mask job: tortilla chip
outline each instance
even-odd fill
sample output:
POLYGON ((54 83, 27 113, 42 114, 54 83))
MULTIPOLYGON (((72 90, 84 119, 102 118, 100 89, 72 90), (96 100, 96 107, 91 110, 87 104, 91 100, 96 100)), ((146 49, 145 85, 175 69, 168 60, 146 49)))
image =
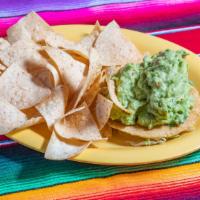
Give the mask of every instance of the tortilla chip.
POLYGON ((55 32, 54 33, 52 29, 52 31, 47 33, 43 39, 45 42, 47 44, 52 47, 56 48, 67 49, 72 49, 74 47, 75 43, 71 41, 66 40, 63 36, 55 32))
POLYGON ((35 125, 40 124, 44 122, 44 118, 40 116, 36 117, 33 117, 27 120, 23 125, 18 128, 19 129, 23 129, 34 126, 35 125))
POLYGON ((96 41, 95 46, 100 58, 101 63, 104 67, 105 66, 124 65, 128 63, 135 63, 141 60, 143 58, 138 50, 134 45, 134 44, 127 40, 123 35, 118 24, 114 21, 110 22, 100 34, 96 41))
POLYGON ((74 45, 74 43, 70 41, 68 41, 61 35, 53 31, 51 27, 38 15, 34 12, 32 12, 27 15, 21 19, 13 26, 9 28, 7 32, 8 40, 12 43, 13 43, 21 39, 28 40, 32 39, 34 41, 38 43, 40 43, 44 42, 49 45, 53 47, 58 47, 63 46, 69 48, 74 45))
POLYGON ((97 98, 95 102, 95 109, 94 107, 95 112, 95 116, 99 129, 101 130, 105 125, 108 121, 110 116, 110 114, 113 104, 114 103, 102 95, 98 93, 97 98))
POLYGON ((101 135, 93 118, 87 105, 85 104, 83 104, 84 108, 76 112, 70 113, 71 114, 68 113, 64 118, 57 121, 54 127, 56 132, 62 137, 68 139, 77 139, 85 141, 93 141, 102 139, 101 135))
POLYGON ((55 86, 59 83, 59 77, 58 73, 54 67, 44 59, 40 53, 39 54, 40 47, 30 40, 29 41, 25 40, 19 40, 3 51, 0 52, 0 59, 4 65, 5 65, 9 67, 12 63, 17 62, 19 63, 21 67, 27 68, 30 72, 35 74, 33 75, 38 77, 37 78, 41 80, 44 84, 50 88, 51 88, 55 86))
POLYGON ((32 107, 43 100, 51 94, 51 91, 47 88, 38 80, 33 77, 24 69, 17 64, 19 63, 13 63, 0 77, 0 97, 3 98, 13 105, 17 107, 19 109, 24 109, 32 107))
POLYGON ((193 109, 191 111, 189 116, 184 123, 179 125, 179 126, 174 127, 166 126, 162 126, 156 127, 150 130, 143 128, 139 126, 125 126, 120 123, 113 121, 112 121, 109 123, 112 128, 116 129, 129 134, 132 135, 139 136, 145 138, 157 139, 165 137, 166 138, 168 138, 179 134, 183 132, 190 131, 192 130, 194 126, 200 115, 200 98, 198 92, 195 88, 192 88, 191 94, 194 96, 195 101, 193 109))
POLYGON ((5 71, 7 67, 4 65, 0 63, 0 71, 5 71))
POLYGON ((108 139, 112 137, 112 128, 108 125, 110 124, 108 124, 104 125, 105 126, 101 129, 101 133, 103 137, 104 138, 108 138, 108 139))
MULTIPOLYGON (((105 81, 104 70, 101 71, 101 72, 96 78, 93 82, 90 87, 86 92, 84 96, 83 95, 82 99, 88 106, 89 107, 91 106, 95 99, 99 92, 100 93, 102 89, 103 86, 104 88, 105 81)), ((106 87, 107 89, 107 86, 106 87)))
POLYGON ((6 66, 0 63, 0 75, 8 68, 6 66))
POLYGON ((72 51, 73 51, 80 54, 81 55, 87 58, 89 57, 90 51, 91 48, 95 46, 94 45, 101 31, 100 25, 97 21, 94 27, 94 28, 90 34, 84 37, 79 41, 81 42, 79 42, 67 49, 69 52, 72 51))
POLYGON ((32 39, 37 42, 42 40, 48 31, 51 31, 51 27, 38 15, 34 12, 30 12, 29 14, 22 18, 14 25, 7 30, 7 37, 9 42, 12 43, 13 43, 19 40, 20 39, 32 39))
POLYGON ((26 60, 31 58, 33 60, 37 60, 38 62, 38 55, 37 57, 32 54, 36 52, 40 49, 40 47, 30 40, 29 41, 25 40, 20 40, 11 45, 7 48, 2 51, 0 51, 0 59, 4 65, 9 66, 13 63, 17 61, 26 62, 26 60))
POLYGON ((97 22, 99 21, 97 21, 94 27, 94 28, 90 34, 81 39, 81 40, 78 44, 78 46, 85 48, 85 49, 88 53, 89 56, 90 49, 94 46, 94 44, 99 35, 101 31, 100 24, 97 22))
POLYGON ((75 52, 80 55, 85 57, 88 58, 89 50, 89 49, 93 44, 97 37, 100 31, 99 24, 97 23, 92 33, 88 36, 81 40, 80 42, 76 43, 67 40, 61 35, 53 31, 51 27, 38 15, 35 12, 31 12, 26 16, 19 20, 15 25, 8 29, 7 33, 8 37, 8 40, 12 43, 13 43, 21 39, 28 40, 32 39, 33 40, 38 43, 42 43, 42 42, 52 47, 64 49, 68 51, 69 52, 75 52))
POLYGON ((65 109, 67 101, 66 97, 64 93, 64 89, 62 86, 58 86, 52 93, 52 95, 42 102, 36 106, 36 108, 44 118, 45 119, 48 126, 51 129, 56 121, 57 120, 63 116, 65 112, 65 109))
POLYGON ((57 66, 60 73, 62 79, 64 83, 69 89, 70 95, 77 92, 82 81, 83 81, 84 75, 85 65, 73 59, 70 55, 59 49, 58 49, 51 47, 46 47, 45 50, 52 60, 54 61, 57 66))
POLYGON ((100 33, 100 26, 98 22, 97 22, 93 30, 90 34, 86 36, 78 42, 77 43, 69 41, 68 41, 63 37, 57 35, 59 34, 52 33, 47 35, 47 36, 45 39, 46 44, 47 44, 52 47, 60 48, 65 50, 70 54, 76 53, 76 54, 80 55, 85 58, 88 58, 89 56, 90 48, 93 47, 94 44, 97 38, 100 33))
POLYGON ((1 51, 9 47, 10 45, 10 43, 6 40, 4 38, 0 38, 0 51, 1 51))
POLYGON ((99 60, 98 55, 95 49, 92 48, 90 51, 89 62, 89 67, 87 76, 79 93, 73 98, 72 103, 72 108, 75 108, 78 104, 85 93, 90 87, 92 83, 93 83, 95 79, 101 71, 101 67, 103 67, 99 64, 99 60))
POLYGON ((122 110, 127 113, 131 113, 130 112, 128 109, 124 108, 124 107, 118 99, 115 91, 115 82, 116 81, 112 80, 112 76, 115 74, 118 69, 115 67, 110 67, 110 68, 108 72, 107 78, 106 78, 108 89, 109 95, 112 101, 116 106, 122 110))
POLYGON ((58 72, 54 66, 48 63, 44 64, 44 65, 46 69, 45 68, 44 73, 43 78, 44 76, 43 80, 41 75, 40 74, 39 78, 42 82, 50 88, 53 88, 59 85, 60 83, 60 77, 58 72), (45 77, 48 77, 48 79, 47 81, 45 77))
POLYGON ((8 41, 12 44, 18 41, 19 40, 23 39, 24 40, 30 40, 32 39, 31 36, 24 26, 23 24, 19 23, 20 21, 19 22, 12 26, 7 30, 7 37, 8 41))
POLYGON ((0 101, 0 135, 6 134, 7 133, 17 128, 22 126, 27 120, 27 118, 25 114, 19 110, 14 106, 9 103, 5 100, 1 98, 0 101))
POLYGON ((51 160, 64 160, 75 156, 79 154, 87 148, 90 144, 90 142, 87 142, 75 140, 67 140, 60 137, 54 132, 53 132, 45 152, 45 158, 51 160))
POLYGON ((95 80, 89 89, 87 90, 85 94, 82 98, 84 102, 87 102, 85 103, 89 106, 87 107, 90 107, 94 101, 100 90, 100 86, 101 76, 100 74, 95 80))

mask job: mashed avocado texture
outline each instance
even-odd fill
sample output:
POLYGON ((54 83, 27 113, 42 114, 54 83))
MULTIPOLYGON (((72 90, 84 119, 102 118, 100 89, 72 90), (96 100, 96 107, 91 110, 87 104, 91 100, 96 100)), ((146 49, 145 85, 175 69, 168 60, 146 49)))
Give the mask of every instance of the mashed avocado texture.
POLYGON ((115 82, 116 88, 116 93, 119 100, 124 107, 130 111, 129 115, 115 106, 113 107, 110 118, 113 120, 117 120, 126 125, 132 125, 137 124, 150 129, 158 125, 178 125, 184 122, 187 118, 192 107, 193 100, 190 94, 191 85, 188 79, 188 68, 187 63, 184 58, 188 54, 182 50, 175 51, 169 50, 164 51, 152 56, 146 56, 141 64, 128 64, 112 77, 115 82))

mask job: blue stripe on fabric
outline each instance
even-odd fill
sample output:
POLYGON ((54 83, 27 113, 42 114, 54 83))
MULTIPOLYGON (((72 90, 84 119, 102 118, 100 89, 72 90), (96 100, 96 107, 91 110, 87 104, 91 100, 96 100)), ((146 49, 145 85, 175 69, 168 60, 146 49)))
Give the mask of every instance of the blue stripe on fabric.
POLYGON ((0 146, 2 144, 6 144, 13 143, 15 141, 8 139, 0 141, 0 146))
POLYGON ((13 146, 9 148, 4 148, 0 149, 0 194, 4 194, 9 193, 51 186, 58 184, 73 182, 95 178, 106 177, 122 173, 126 173, 157 169, 165 168, 184 165, 199 162, 200 160, 200 151, 198 151, 185 157, 174 160, 161 163, 149 164, 145 165, 133 166, 102 166, 89 164, 79 163, 71 161, 53 161, 45 160, 42 154, 26 148, 22 146, 13 146))
POLYGON ((193 26, 180 28, 165 30, 158 31, 152 32, 150 32, 150 34, 155 36, 159 35, 168 34, 175 33, 179 32, 188 31, 199 29, 200 29, 200 25, 196 25, 198 26, 193 26))
POLYGON ((143 0, 69 0, 71 1, 63 0, 42 0, 44 1, 38 0, 31 0, 33 1, 25 0, 18 0, 20 1, 12 0, 1 0, 0 3, 0 17, 10 17, 23 15, 28 13, 32 11, 55 11, 68 10, 84 8, 109 4, 116 3, 124 3, 139 2, 143 0))

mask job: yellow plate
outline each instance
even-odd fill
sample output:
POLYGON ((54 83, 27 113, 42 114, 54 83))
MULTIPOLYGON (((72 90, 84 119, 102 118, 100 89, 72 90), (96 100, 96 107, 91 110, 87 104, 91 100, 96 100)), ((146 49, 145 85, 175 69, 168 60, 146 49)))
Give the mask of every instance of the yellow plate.
MULTIPOLYGON (((74 161, 93 163, 105 165, 131 165, 151 163, 159 162, 168 160, 180 157, 200 149, 200 120, 195 130, 195 131, 190 132, 182 134, 180 137, 173 139, 165 143, 164 144, 146 147, 133 147, 120 145, 110 142, 99 142, 95 144, 96 148, 91 147, 86 150, 79 155, 73 158, 74 161)), ((6 135, 21 144, 37 151, 44 152, 46 146, 50 135, 45 125, 37 125, 37 126, 14 133, 6 135)), ((167 49, 167 48, 175 50, 183 48, 175 44, 162 39, 151 36, 138 32, 127 30, 123 30, 124 34, 132 41, 136 44, 136 45, 143 53, 148 52, 152 54, 156 53, 159 51, 167 49)), ((58 26, 54 27, 55 31, 56 31, 62 34, 68 39, 77 41, 85 34, 90 32, 92 30, 92 26, 84 25, 67 25, 65 26, 58 26)), ((200 90, 200 58, 191 52, 189 52, 190 54, 187 58, 189 65, 189 72, 190 78, 194 83, 197 89, 200 90)))

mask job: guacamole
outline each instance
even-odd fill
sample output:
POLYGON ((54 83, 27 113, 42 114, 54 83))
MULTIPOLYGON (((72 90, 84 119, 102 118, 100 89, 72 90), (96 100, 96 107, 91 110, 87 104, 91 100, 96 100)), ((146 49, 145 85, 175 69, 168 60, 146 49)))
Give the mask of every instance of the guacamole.
POLYGON ((145 56, 141 64, 128 64, 120 70, 117 74, 112 77, 115 83, 116 88, 116 92, 118 99, 124 107, 130 111, 130 113, 126 113, 115 106, 112 109, 110 118, 113 120, 117 120, 126 125, 132 125, 137 124, 150 129, 158 125, 178 125, 184 122, 187 118, 192 107, 193 100, 190 94, 191 85, 188 79, 188 68, 187 63, 184 58, 186 57, 187 53, 182 50, 175 51, 169 50, 164 51, 152 56, 145 56))

